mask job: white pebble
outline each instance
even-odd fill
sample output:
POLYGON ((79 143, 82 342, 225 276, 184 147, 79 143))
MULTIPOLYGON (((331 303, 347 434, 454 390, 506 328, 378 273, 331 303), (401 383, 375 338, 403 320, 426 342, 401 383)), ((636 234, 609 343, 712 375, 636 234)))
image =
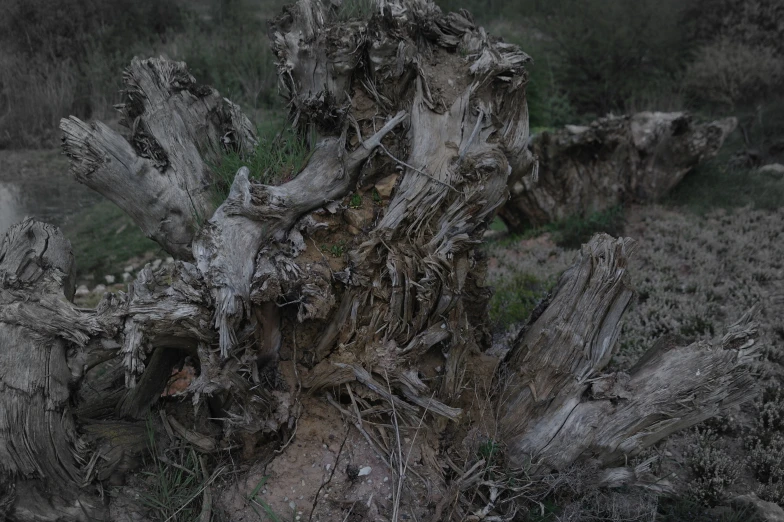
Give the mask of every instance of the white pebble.
POLYGON ((373 469, 369 466, 364 466, 366 467, 361 468, 358 473, 358 476, 365 476, 370 474, 372 470, 373 469))
POLYGON ((290 502, 289 503, 289 507, 293 510, 297 509, 296 508, 296 503, 292 501, 290 502))
POLYGON ((108 284, 112 284, 114 283, 116 279, 114 275, 105 275, 104 278, 107 283, 108 284))

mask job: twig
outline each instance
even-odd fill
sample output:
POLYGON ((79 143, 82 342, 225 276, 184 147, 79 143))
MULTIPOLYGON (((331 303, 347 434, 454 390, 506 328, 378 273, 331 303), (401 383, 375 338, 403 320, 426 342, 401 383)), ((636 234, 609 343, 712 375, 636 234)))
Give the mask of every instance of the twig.
MULTIPOLYGON (((400 438, 400 432, 398 424, 398 419, 395 406, 394 401, 390 401, 392 408, 392 414, 396 438, 398 454, 398 466, 399 468, 398 475, 397 494, 395 494, 392 517, 392 522, 398 522, 400 504, 402 493, 402 488, 405 478, 405 470, 402 453, 402 448, 400 438)), ((385 368, 384 373, 389 393, 392 395, 391 387, 386 369, 385 368)))
MULTIPOLYGON (((328 484, 330 483, 338 466, 338 463, 343 450, 345 444, 348 438, 349 432, 348 427, 345 436, 341 444, 335 459, 335 463, 331 470, 330 474, 328 479, 320 485, 315 495, 308 521, 312 520, 312 518, 316 508, 321 490, 328 484)), ((353 510, 353 504, 352 507, 353 510)))

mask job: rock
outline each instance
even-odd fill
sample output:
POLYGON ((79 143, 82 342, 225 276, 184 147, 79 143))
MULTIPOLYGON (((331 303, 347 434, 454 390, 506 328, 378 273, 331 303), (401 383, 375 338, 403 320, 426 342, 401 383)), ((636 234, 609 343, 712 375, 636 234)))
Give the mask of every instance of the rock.
POLYGON ((365 466, 360 469, 358 473, 358 476, 366 476, 370 474, 372 470, 373 469, 369 466, 365 466))
POLYGON ((105 293, 107 289, 108 288, 104 285, 102 284, 98 284, 92 291, 93 294, 101 295, 105 293))
POLYGON ((358 208, 351 208, 347 209, 343 212, 343 216, 346 222, 357 229, 362 230, 372 224, 373 218, 373 209, 369 204, 358 208))
POLYGON ((396 183, 399 176, 397 174, 393 174, 383 178, 379 180, 375 183, 375 187, 377 191, 382 198, 389 198, 394 188, 396 183))
POLYGON ((89 295, 90 293, 89 289, 84 285, 80 285, 75 291, 75 296, 78 297, 84 297, 89 295))
POLYGON ((152 264, 152 269, 154 270, 158 269, 161 265, 162 264, 162 260, 160 259, 155 259, 152 264))
POLYGON ((779 180, 784 178, 784 165, 777 163, 773 163, 760 167, 757 172, 761 174, 764 174, 774 179, 779 180))
POLYGON ((124 268, 124 272, 130 273, 134 271, 135 270, 135 266, 131 265, 129 265, 124 268))
POLYGON ((732 504, 736 506, 750 508, 753 513, 748 513, 749 519, 753 519, 751 515, 756 514, 759 521, 766 522, 784 522, 784 509, 772 502, 765 501, 760 499, 753 493, 739 496, 733 499, 732 504))
POLYGON ((172 257, 167 257, 165 261, 167 265, 168 264, 172 264, 174 262, 174 258, 172 257))
POLYGON ((124 272, 122 275, 122 278, 123 282, 127 282, 131 280, 132 279, 132 275, 128 272, 124 272))
POLYGON ((114 275, 105 275, 104 278, 107 283, 108 284, 114 284, 116 279, 114 275))

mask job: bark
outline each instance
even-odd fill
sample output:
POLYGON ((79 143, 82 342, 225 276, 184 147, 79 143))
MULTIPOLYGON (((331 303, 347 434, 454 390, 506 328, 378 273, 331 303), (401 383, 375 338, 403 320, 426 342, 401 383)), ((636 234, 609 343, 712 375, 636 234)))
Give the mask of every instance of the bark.
MULTIPOLYGON (((534 458, 538 468, 561 469, 589 459, 610 467, 676 429, 688 426, 740 399, 750 380, 742 366, 752 350, 737 346, 752 330, 740 328, 721 350, 700 345, 653 355, 631 375, 602 373, 613 351, 619 320, 632 294, 623 277, 631 240, 599 237, 588 245, 547 306, 532 319, 501 366, 502 394, 476 397, 477 382, 492 377, 501 361, 490 355, 482 241, 484 231, 506 199, 508 178, 528 164, 525 53, 488 36, 464 11, 445 15, 429 0, 386 1, 369 20, 336 21, 328 3, 300 0, 273 23, 272 36, 283 93, 291 106, 291 124, 301 131, 315 129, 320 137, 304 169, 280 187, 259 184, 246 167, 239 170, 224 202, 205 220, 213 180, 209 168, 221 147, 246 148, 254 139, 245 118, 211 88, 196 86, 182 63, 135 59, 126 75, 129 101, 122 110, 133 120, 131 144, 101 125, 63 119, 64 143, 76 177, 121 206, 163 247, 182 258, 167 269, 144 268, 126 293, 107 294, 94 310, 73 306, 69 246, 56 229, 30 220, 10 229, 0 253, 0 441, 0 479, 18 488, 10 510, 18 520, 65 520, 102 519, 105 507, 82 486, 133 470, 146 449, 143 423, 160 397, 175 362, 187 355, 199 368, 187 391, 194 405, 210 412, 187 425, 162 409, 156 427, 208 454, 230 444, 236 432, 288 439, 309 400, 297 392, 326 397, 371 442, 395 440, 387 426, 423 432, 409 445, 420 447, 432 504, 471 483, 460 480, 450 486, 438 461, 456 453, 472 431, 498 428, 512 466, 534 458), (362 208, 348 208, 352 192, 369 202, 374 185, 386 195, 362 208), (343 246, 343 255, 328 259, 317 245, 323 241, 343 246), (491 409, 501 415, 495 427, 477 413, 491 409), (354 404, 356 416, 341 406, 336 394, 354 404), (363 415, 376 432, 363 432, 363 415), (61 493, 45 493, 55 480, 61 493), (680 399, 693 395, 699 398, 689 406, 680 399)), ((607 485, 641 482, 644 469, 606 468, 601 472, 607 485)), ((403 484, 403 451, 384 455, 403 484)), ((284 443, 280 459, 299 451, 284 443)))
POLYGON ((716 155, 727 137, 738 124, 734 117, 707 123, 698 123, 687 113, 640 112, 629 116, 610 116, 596 120, 587 126, 569 126, 555 131, 545 131, 532 137, 528 146, 530 153, 525 166, 516 170, 509 178, 510 199, 499 214, 511 230, 521 232, 527 227, 540 226, 574 216, 584 216, 630 202, 654 201, 664 196, 678 184, 688 172, 701 162, 716 155))

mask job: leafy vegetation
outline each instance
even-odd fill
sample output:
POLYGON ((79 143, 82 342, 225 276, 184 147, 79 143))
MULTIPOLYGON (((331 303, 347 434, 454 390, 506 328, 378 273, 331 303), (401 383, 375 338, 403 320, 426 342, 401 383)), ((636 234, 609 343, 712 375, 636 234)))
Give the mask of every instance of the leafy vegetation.
POLYGON ((232 152, 225 153, 219 164, 212 166, 215 177, 215 184, 213 188, 214 200, 217 207, 226 198, 237 171, 245 165, 250 171, 250 178, 266 184, 278 185, 292 179, 306 165, 310 152, 308 140, 298 135, 296 131, 289 126, 283 124, 283 119, 273 117, 267 120, 266 125, 258 127, 259 142, 255 149, 247 154, 232 152))
POLYGON ((497 330, 502 331, 514 324, 526 319, 546 293, 553 285, 555 281, 542 281, 527 273, 515 273, 510 277, 495 283, 495 290, 491 299, 489 312, 491 321, 497 330))

